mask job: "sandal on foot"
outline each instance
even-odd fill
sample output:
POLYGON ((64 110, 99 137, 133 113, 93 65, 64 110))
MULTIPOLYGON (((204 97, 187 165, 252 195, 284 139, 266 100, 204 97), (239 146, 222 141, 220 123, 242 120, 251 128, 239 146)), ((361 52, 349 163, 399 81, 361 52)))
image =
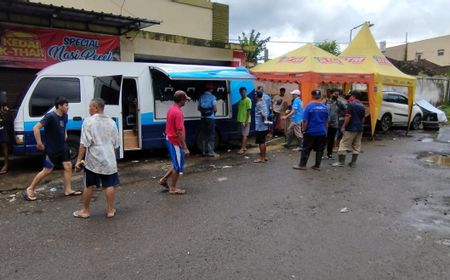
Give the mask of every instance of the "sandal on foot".
POLYGON ((66 198, 68 196, 78 196, 82 194, 82 192, 80 191, 74 191, 68 194, 65 194, 66 198))
POLYGON ((169 189, 169 185, 168 185, 167 181, 164 181, 160 179, 159 182, 160 185, 167 189, 169 189))
POLYGON ((113 209, 112 213, 106 213, 106 217, 109 218, 113 218, 116 214, 116 209, 113 209))
POLYGON ((3 175, 8 173, 8 170, 1 170, 0 173, 0 175, 3 175))
POLYGON ((31 196, 27 193, 26 189, 22 194, 22 195, 24 199, 24 200, 29 201, 33 201, 37 200, 37 197, 35 196, 31 196))
POLYGON ((245 154, 245 150, 239 150, 237 153, 238 155, 242 155, 245 154))
POLYGON ((186 191, 182 189, 177 189, 179 188, 173 190, 169 190, 169 192, 168 193, 172 195, 182 195, 186 193, 186 191))
POLYGON ((265 163, 265 160, 259 159, 257 159, 252 162, 256 163, 265 163))
POLYGON ((306 170, 306 166, 296 165, 295 165, 291 167, 294 169, 299 170, 306 170))
POLYGON ((90 217, 89 215, 85 216, 81 215, 79 210, 78 210, 74 212, 73 213, 73 217, 77 218, 86 219, 90 217))

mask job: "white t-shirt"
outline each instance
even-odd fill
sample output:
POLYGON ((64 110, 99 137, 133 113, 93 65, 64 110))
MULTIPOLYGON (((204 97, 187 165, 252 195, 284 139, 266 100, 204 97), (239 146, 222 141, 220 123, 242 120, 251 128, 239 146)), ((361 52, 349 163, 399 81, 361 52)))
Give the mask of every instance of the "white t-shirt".
POLYGON ((85 168, 97 174, 110 175, 117 172, 117 164, 115 152, 115 148, 119 148, 119 137, 115 122, 108 116, 103 114, 96 114, 85 119, 82 127, 80 143, 87 148, 86 149, 85 168))
POLYGON ((273 111, 277 113, 280 113, 284 98, 279 95, 275 95, 272 99, 273 107, 273 111))

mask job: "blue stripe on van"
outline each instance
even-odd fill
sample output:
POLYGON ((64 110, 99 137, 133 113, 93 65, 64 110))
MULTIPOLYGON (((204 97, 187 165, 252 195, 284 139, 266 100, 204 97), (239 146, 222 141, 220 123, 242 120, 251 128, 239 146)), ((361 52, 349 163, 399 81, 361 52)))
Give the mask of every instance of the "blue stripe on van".
MULTIPOLYGON (((82 121, 78 121, 68 120, 66 130, 81 130, 82 124, 83 123, 82 121)), ((40 121, 26 121, 28 122, 24 122, 24 130, 25 132, 32 131, 34 126, 40 121)))

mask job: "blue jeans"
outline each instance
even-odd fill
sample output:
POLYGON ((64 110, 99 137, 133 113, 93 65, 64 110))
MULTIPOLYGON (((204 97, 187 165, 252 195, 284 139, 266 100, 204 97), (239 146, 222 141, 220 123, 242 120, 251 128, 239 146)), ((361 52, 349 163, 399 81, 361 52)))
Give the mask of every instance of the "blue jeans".
POLYGON ((202 138, 202 153, 203 155, 208 154, 213 154, 214 152, 215 140, 215 120, 213 119, 202 117, 201 122, 201 134, 200 134, 202 138))

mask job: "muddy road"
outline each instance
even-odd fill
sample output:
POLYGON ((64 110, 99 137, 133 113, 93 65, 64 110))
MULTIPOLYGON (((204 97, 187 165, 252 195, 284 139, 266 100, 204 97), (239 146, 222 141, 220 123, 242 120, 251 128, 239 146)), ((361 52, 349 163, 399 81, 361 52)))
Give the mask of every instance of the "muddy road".
MULTIPOLYGON (((163 154, 135 155, 120 164, 121 187, 117 191, 117 216, 111 220, 104 217, 104 195, 96 190, 90 218, 86 220, 75 219, 70 215, 82 205, 79 197, 64 198, 58 173, 43 185, 37 202, 26 202, 13 196, 17 191, 3 192, 0 197, 0 279, 347 279, 450 279, 450 169, 445 163, 450 151, 450 130, 447 126, 441 134, 419 131, 404 137, 404 131, 394 131, 363 143, 363 152, 356 168, 336 168, 324 159, 321 172, 312 170, 300 171, 290 168, 299 161, 299 154, 275 145, 269 148, 269 161, 265 164, 253 164, 254 151, 244 157, 224 148, 219 159, 208 159, 193 155, 180 182, 188 193, 183 196, 170 196, 156 183, 167 163, 163 154)), ((27 170, 0 179, 4 188, 19 189, 31 179, 37 169, 30 160, 27 170)), ((81 186, 80 174, 74 176, 74 187, 81 186)))

